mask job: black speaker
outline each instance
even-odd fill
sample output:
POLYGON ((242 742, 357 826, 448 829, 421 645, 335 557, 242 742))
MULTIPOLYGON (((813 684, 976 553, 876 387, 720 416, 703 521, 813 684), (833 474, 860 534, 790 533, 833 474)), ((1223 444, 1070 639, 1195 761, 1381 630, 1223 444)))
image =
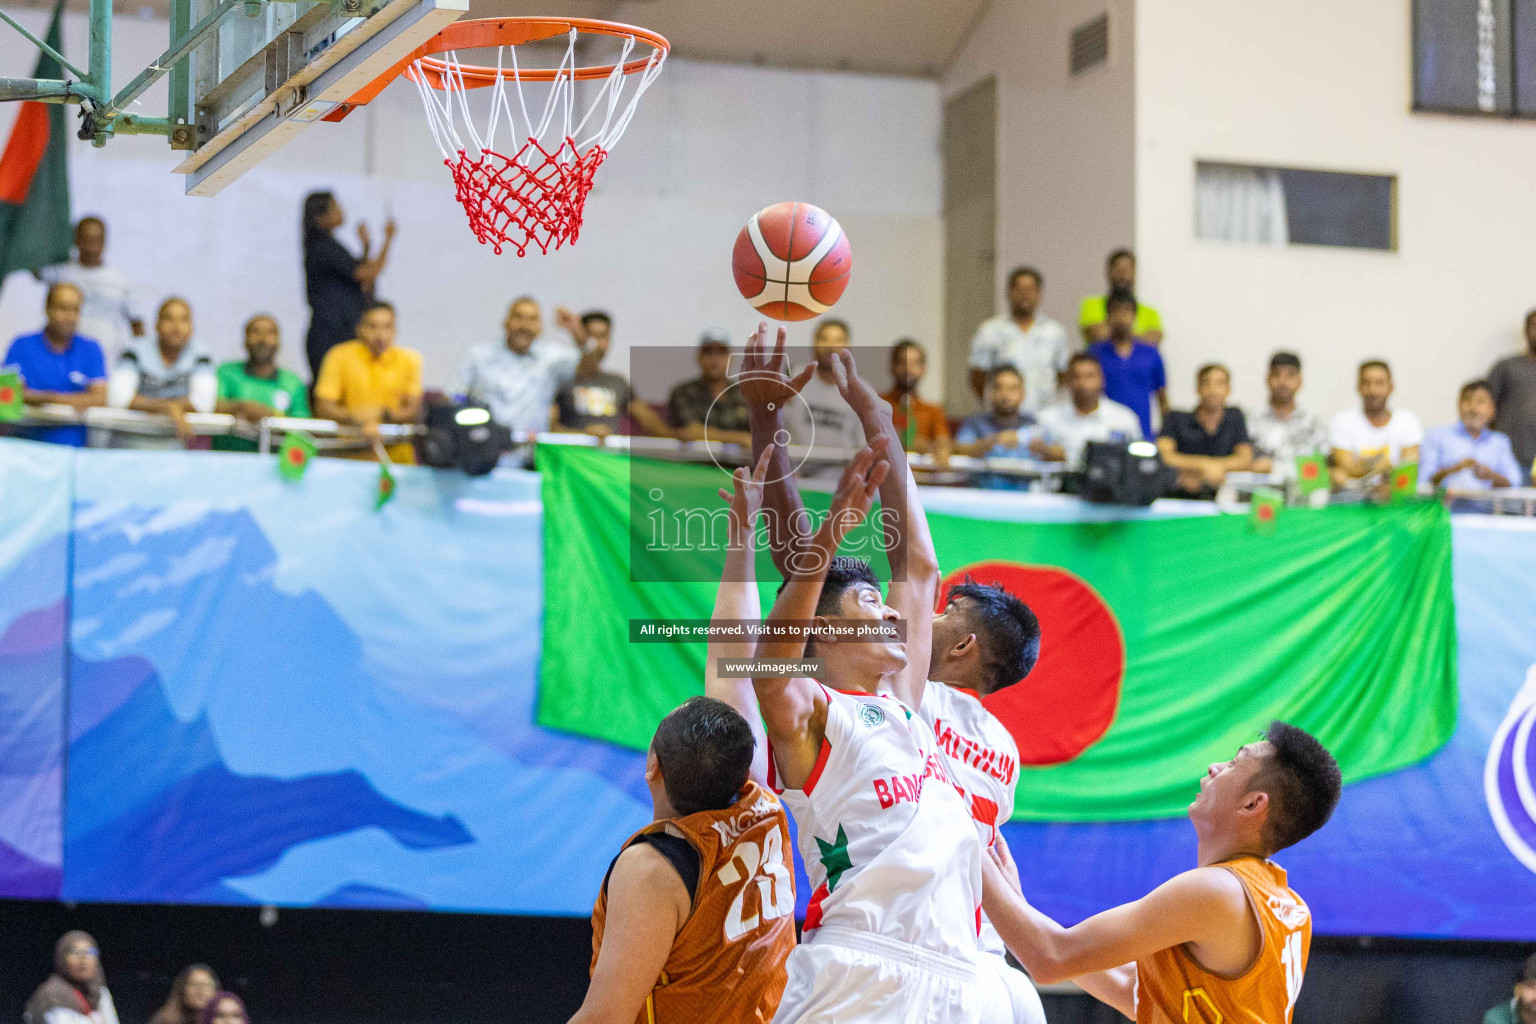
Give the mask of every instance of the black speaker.
POLYGON ((509 429, 492 421, 488 410, 481 406, 446 403, 428 407, 426 418, 427 433, 422 446, 422 457, 425 464, 439 468, 456 468, 471 476, 485 475, 495 468, 502 454, 511 449, 511 434, 509 429))
POLYGON ((1154 445, 1145 441, 1126 443, 1089 442, 1086 448, 1084 481, 1082 495, 1085 500, 1098 503, 1145 506, 1166 494, 1176 480, 1176 473, 1162 463, 1154 445))

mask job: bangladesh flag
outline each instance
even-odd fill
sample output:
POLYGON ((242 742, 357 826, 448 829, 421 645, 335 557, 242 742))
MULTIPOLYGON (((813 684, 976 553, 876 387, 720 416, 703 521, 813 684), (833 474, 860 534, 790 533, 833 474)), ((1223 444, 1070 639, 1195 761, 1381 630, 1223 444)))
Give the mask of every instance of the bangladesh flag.
POLYGON ((317 450, 314 440, 307 433, 300 431, 290 431, 285 435, 285 439, 279 453, 278 469, 281 475, 287 480, 294 481, 301 479, 306 471, 317 450))
MULTIPOLYGON (((66 261, 70 256, 71 234, 69 192, 67 174, 67 142, 66 105, 28 101, 21 104, 5 149, 0 154, 0 280, 14 270, 35 270, 66 261)), ((63 77, 60 63, 43 53, 35 66, 32 77, 57 80, 63 77)), ((57 0, 46 41, 55 51, 62 52, 61 14, 64 0, 57 0)))
POLYGON ((20 419, 24 413, 23 386, 19 373, 14 371, 0 372, 0 421, 14 421, 20 419))
POLYGON ((1327 469, 1327 457, 1321 453, 1304 456, 1298 456, 1296 460, 1298 489, 1302 495, 1308 495, 1318 490, 1327 489, 1330 485, 1327 469))
POLYGON ((1279 515, 1283 505, 1283 496, 1276 491, 1260 489, 1253 492, 1251 496, 1251 518, 1256 531, 1263 534, 1271 534, 1275 531, 1279 515))
POLYGON ((375 510, 379 510, 394 497, 396 486, 396 480, 390 468, 390 464, 387 458, 381 460, 379 466, 380 470, 377 485, 375 501, 375 510))
POLYGON ((1391 495, 1394 500, 1404 500, 1417 495, 1418 479, 1418 464, 1415 460, 1401 464, 1393 469, 1391 480, 1391 495))
MULTIPOLYGON (((1455 729, 1456 679, 1449 517, 1442 505, 1428 503, 1287 510, 1285 531, 1256 537, 1245 516, 1026 524, 930 513, 929 520, 947 585, 966 578, 1002 584, 1025 599, 1041 619, 1044 639, 1040 663, 1027 680, 988 698, 988 705, 1014 734, 1025 766, 1018 783, 1016 817, 1049 822, 1144 819, 1182 815, 1207 764, 1227 758, 1276 717, 1318 733, 1353 781, 1412 765, 1438 748, 1455 729)), ((624 455, 568 446, 541 446, 537 455, 543 473, 545 602, 537 720, 541 725, 645 750, 658 721, 682 700, 702 692, 704 643, 629 643, 630 619, 710 617, 724 548, 703 538, 712 527, 701 512, 689 542, 677 529, 643 517, 632 532, 629 461, 624 455), (631 583, 631 546, 638 538, 677 570, 654 582, 631 583)), ((674 506, 713 510, 729 477, 720 469, 635 460, 647 487, 662 486, 674 506)), ((757 564, 766 611, 778 581, 764 553, 757 564)), ((806 493, 810 508, 826 509, 827 494, 806 493)))

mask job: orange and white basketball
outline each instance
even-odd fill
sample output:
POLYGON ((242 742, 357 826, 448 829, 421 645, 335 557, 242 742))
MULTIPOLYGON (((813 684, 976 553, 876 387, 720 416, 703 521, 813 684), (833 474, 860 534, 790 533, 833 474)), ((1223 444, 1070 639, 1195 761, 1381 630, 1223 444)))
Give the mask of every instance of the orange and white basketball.
POLYGON ((838 301, 847 285, 851 269, 851 247, 837 220, 816 206, 800 202, 780 202, 755 214, 738 235, 733 254, 733 272, 740 292, 760 313, 775 320, 800 321, 825 313, 838 301))

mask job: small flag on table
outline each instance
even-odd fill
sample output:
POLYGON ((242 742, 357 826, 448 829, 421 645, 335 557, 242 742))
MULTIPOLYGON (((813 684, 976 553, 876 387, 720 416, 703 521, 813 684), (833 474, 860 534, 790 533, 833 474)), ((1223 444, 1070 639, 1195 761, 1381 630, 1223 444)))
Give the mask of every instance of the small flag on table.
POLYGON ((279 454, 279 471, 286 480, 295 481, 301 479, 316 452, 315 442, 308 434, 301 431, 292 431, 287 433, 279 454))
POLYGON ((1300 494, 1304 496, 1329 487, 1326 456, 1320 453, 1297 457, 1296 461, 1298 488, 1300 494))
POLYGON ((1271 534, 1275 531, 1279 514, 1283 506, 1283 497, 1279 492, 1265 489, 1254 490, 1251 496, 1251 520, 1255 532, 1265 535, 1271 534))
POLYGON ((23 386, 19 373, 13 370, 0 373, 0 421, 14 421, 20 419, 24 413, 23 386))
POLYGON ((1394 468, 1391 475, 1391 497, 1393 501, 1401 501, 1416 495, 1418 484, 1418 465, 1416 461, 1404 463, 1394 468))
POLYGON ((375 501, 375 510, 380 509, 394 497, 396 482, 392 472, 392 463, 388 456, 387 451, 380 441, 374 440, 374 451, 379 463, 380 470, 375 501))

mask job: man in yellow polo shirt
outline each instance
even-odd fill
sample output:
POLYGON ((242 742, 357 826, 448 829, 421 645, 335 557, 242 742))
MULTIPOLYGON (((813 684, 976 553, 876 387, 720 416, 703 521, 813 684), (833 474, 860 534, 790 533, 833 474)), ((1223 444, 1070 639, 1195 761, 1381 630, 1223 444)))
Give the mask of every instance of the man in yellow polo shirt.
MULTIPOLYGON (((1088 345, 1108 339, 1110 333, 1107 319, 1107 296, 1117 291, 1124 291, 1135 294, 1136 260, 1134 253, 1127 249, 1118 249, 1110 253, 1106 265, 1108 290, 1104 295, 1092 295, 1083 299, 1080 309, 1079 324, 1084 343, 1088 345)), ((1133 335, 1147 345, 1159 346, 1163 338, 1163 331, 1160 315, 1156 309, 1138 299, 1133 335)))
MULTIPOLYGON (((314 412, 316 416, 363 427, 365 434, 375 437, 380 423, 413 424, 420 413, 422 393, 421 373, 422 359, 418 352, 395 345, 396 321, 394 308, 388 302, 374 301, 367 307, 356 325, 356 339, 334 346, 324 357, 314 388, 314 412)), ((399 443, 388 446, 389 459, 396 463, 415 463, 412 444, 399 443)))

